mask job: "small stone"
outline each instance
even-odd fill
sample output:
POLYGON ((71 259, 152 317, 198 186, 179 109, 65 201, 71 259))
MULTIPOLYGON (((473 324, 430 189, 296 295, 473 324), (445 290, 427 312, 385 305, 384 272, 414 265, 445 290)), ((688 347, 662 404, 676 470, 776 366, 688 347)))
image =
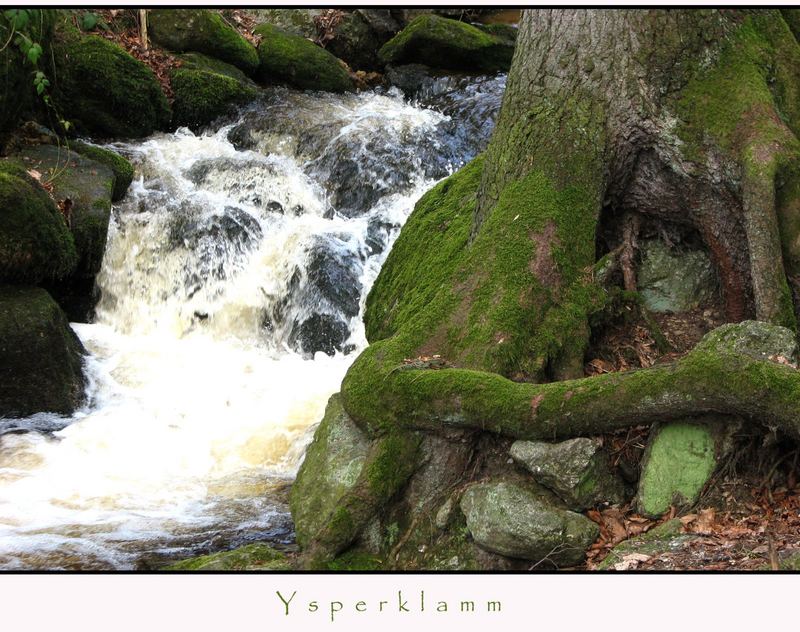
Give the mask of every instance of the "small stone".
POLYGON ((584 559, 586 550, 599 534, 599 527, 586 517, 549 503, 534 489, 502 481, 480 483, 472 486, 464 492, 460 505, 466 517, 467 527, 477 545, 486 550, 509 557, 541 562, 546 561, 555 566, 574 566, 584 559))
POLYGON ((642 261, 637 274, 637 283, 644 304, 650 311, 664 313, 676 313, 688 311, 695 308, 713 296, 717 283, 713 267, 706 253, 699 250, 682 251, 670 248, 660 240, 652 240, 641 243, 642 261))
POLYGON ((526 441, 516 441, 512 446, 510 452, 512 459, 530 472, 538 483, 550 489, 563 499, 571 509, 582 511, 603 502, 615 504, 623 502, 625 497, 622 479, 611 472, 607 454, 596 440, 585 438, 577 438, 568 441, 553 443, 526 441))

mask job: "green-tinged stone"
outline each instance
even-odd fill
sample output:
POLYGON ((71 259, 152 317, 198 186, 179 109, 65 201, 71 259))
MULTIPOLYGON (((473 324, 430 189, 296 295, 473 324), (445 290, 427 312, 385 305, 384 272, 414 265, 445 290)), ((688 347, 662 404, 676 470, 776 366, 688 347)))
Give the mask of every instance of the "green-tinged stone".
POLYGON ((275 550, 265 543, 255 543, 231 550, 183 560, 167 566, 162 570, 171 571, 266 571, 291 570, 291 564, 285 555, 275 550))

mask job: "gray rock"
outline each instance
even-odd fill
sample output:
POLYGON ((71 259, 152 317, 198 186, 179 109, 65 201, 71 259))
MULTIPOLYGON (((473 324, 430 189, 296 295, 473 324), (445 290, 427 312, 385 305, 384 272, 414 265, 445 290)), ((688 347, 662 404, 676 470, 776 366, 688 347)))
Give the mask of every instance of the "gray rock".
POLYGON ((474 485, 464 492, 460 506, 466 517, 467 528, 478 545, 486 550, 509 557, 549 563, 558 566, 570 566, 578 564, 584 559, 586 550, 599 534, 599 526, 582 515, 545 503, 533 487, 529 488, 506 482, 487 482, 474 485))
POLYGON ((330 399, 323 419, 316 431, 312 442, 308 448, 290 495, 290 508, 295 525, 297 542, 302 547, 307 546, 320 528, 326 524, 329 517, 342 498, 355 484, 362 470, 369 446, 367 438, 348 416, 342 407, 339 394, 335 394, 330 399))
POLYGON ((684 312, 695 308, 713 297, 717 283, 715 273, 710 260, 705 252, 697 250, 683 252, 668 248, 665 243, 656 239, 641 243, 642 260, 637 275, 638 287, 646 308, 654 312, 684 312))
POLYGON ((746 355, 758 360, 765 361, 771 360, 790 364, 796 366, 798 362, 798 343, 795 334, 787 328, 758 321, 744 321, 740 323, 722 325, 707 334, 697 346, 698 350, 708 349, 720 352, 725 352, 746 355))
POLYGON ((511 446, 510 453, 515 462, 530 471, 536 481, 556 493, 571 509, 582 511, 603 502, 618 504, 624 501, 624 486, 620 478, 611 472, 607 454, 596 440, 585 438, 578 438, 556 443, 525 441, 517 441, 511 446))

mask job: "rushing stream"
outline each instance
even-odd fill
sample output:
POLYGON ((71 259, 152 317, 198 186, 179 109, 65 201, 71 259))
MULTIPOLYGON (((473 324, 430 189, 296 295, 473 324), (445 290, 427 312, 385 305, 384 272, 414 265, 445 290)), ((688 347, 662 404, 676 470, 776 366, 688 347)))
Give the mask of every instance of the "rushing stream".
POLYGON ((135 163, 138 175, 126 197, 114 210, 99 286, 102 296, 94 323, 73 325, 88 351, 89 402, 70 419, 42 414, 26 419, 0 421, 0 569, 125 569, 266 539, 281 545, 294 541, 286 494, 329 396, 336 391, 355 354, 366 345, 361 319, 364 299, 399 229, 422 193, 475 155, 488 141, 506 79, 501 77, 432 80, 412 103, 395 89, 340 96, 272 89, 242 114, 199 136, 184 129, 129 144, 112 145, 135 163))

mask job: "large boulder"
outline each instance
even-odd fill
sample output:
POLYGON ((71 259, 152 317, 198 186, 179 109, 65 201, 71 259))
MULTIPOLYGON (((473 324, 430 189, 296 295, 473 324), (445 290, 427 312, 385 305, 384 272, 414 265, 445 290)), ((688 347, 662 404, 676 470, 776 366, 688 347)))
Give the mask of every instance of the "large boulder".
POLYGON ((637 272, 637 284, 645 306, 652 312, 685 312, 695 308, 712 298, 716 287, 716 278, 713 266, 707 254, 700 250, 688 250, 684 251, 669 248, 662 240, 650 240, 641 245, 642 260, 637 272))
POLYGON ((680 510, 688 509, 696 503, 719 463, 731 448, 731 436, 737 425, 729 420, 722 420, 706 417, 696 420, 678 421, 656 426, 652 430, 642 462, 636 505, 638 511, 645 516, 660 517, 673 506, 680 510))
POLYGON ((68 324, 63 312, 44 289, 0 285, 0 417, 25 417, 41 411, 71 415, 84 399, 84 379, 82 371, 82 345, 68 324))
POLYGON ((251 75, 258 66, 258 56, 254 47, 234 28, 223 20, 218 12, 205 9, 158 9, 149 11, 148 24, 153 41, 170 50, 178 53, 193 51, 213 57, 233 65, 251 75))
POLYGON ((71 150, 107 167, 111 170, 114 176, 114 182, 111 197, 112 202, 120 201, 125 195, 134 177, 134 167, 126 158, 115 152, 106 148, 80 141, 75 141, 70 146, 71 150))
MULTIPOLYGON (((11 19, 13 10, 0 12, 0 39, 5 45, 0 48, 0 132, 5 132, 13 128, 22 115, 35 109, 38 103, 42 103, 41 98, 37 96, 32 77, 34 67, 18 47, 9 41, 12 30, 11 19)), ((33 41, 39 43, 43 49, 43 59, 48 59, 56 11, 48 9, 20 9, 16 11, 26 11, 28 17, 25 29, 33 41)))
POLYGON ((258 53, 260 62, 257 75, 260 80, 268 82, 281 82, 303 89, 317 90, 340 93, 354 90, 354 84, 347 71, 333 54, 302 37, 285 32, 270 24, 262 24, 253 31, 262 37, 258 47, 258 53))
POLYGON ((573 510, 582 511, 605 502, 616 504, 623 502, 625 498, 623 481, 611 471, 608 456, 597 440, 585 438, 576 438, 558 443, 550 443, 534 441, 517 441, 511 446, 510 453, 512 459, 531 473, 537 482, 557 494, 573 510))
POLYGON ((60 23, 53 46, 56 70, 54 81, 56 103, 60 113, 80 131, 107 137, 141 137, 168 126, 170 119, 170 107, 156 77, 146 65, 132 57, 119 46, 99 36, 82 34, 68 23, 60 23))
POLYGON ((37 284, 47 280, 60 280, 75 271, 78 258, 73 238, 63 217, 48 194, 37 181, 26 173, 26 168, 16 161, 2 160, 0 164, 0 283, 24 283, 37 284))
POLYGON ((386 43, 379 51, 379 57, 384 64, 396 64, 419 63, 445 68, 478 72, 492 72, 509 69, 515 45, 509 39, 507 30, 499 36, 491 30, 488 31, 466 23, 433 15, 423 15, 416 18, 398 34, 386 43))
POLYGON ((178 126, 186 126, 195 130, 232 111, 236 106, 244 104, 254 99, 258 93, 257 88, 241 70, 231 65, 198 53, 191 53, 180 57, 182 65, 171 72, 171 84, 174 92, 173 113, 173 125, 178 126))
POLYGON ((584 516, 556 506, 546 501, 534 490, 507 481, 479 483, 468 488, 462 496, 460 506, 466 518, 467 528, 475 541, 481 547, 504 556, 548 563, 557 566, 573 566, 583 561, 586 551, 599 534, 599 526, 584 516))
POLYGON ((324 13, 325 9, 245 9, 246 13, 252 15, 259 24, 270 24, 286 32, 306 38, 314 38, 317 34, 317 28, 315 20, 324 13))
POLYGON ((363 468, 369 447, 369 440, 344 411, 339 394, 330 397, 323 420, 317 428, 312 443, 308 446, 304 460, 291 491, 290 507, 295 526, 297 543, 302 547, 308 547, 316 533, 324 526, 346 493, 354 487, 363 468))
POLYGON ((359 9, 346 13, 341 20, 332 28, 332 38, 326 45, 326 50, 343 60, 353 69, 366 70, 378 70, 382 65, 378 56, 378 52, 382 45, 386 42, 399 30, 399 25, 392 19, 388 10, 363 10, 359 9))
POLYGON ((52 186, 52 195, 65 210, 78 257, 78 262, 74 271, 59 281, 47 283, 46 287, 66 312, 71 321, 88 322, 91 318, 98 296, 95 290, 95 278, 101 269, 107 238, 111 210, 117 179, 116 170, 123 169, 122 180, 129 178, 128 172, 119 161, 94 150, 105 151, 84 144, 80 146, 85 153, 81 154, 53 145, 43 144, 23 147, 15 158, 28 168, 38 171, 52 186), (100 162, 88 157, 87 153, 99 157, 107 162, 100 162))

